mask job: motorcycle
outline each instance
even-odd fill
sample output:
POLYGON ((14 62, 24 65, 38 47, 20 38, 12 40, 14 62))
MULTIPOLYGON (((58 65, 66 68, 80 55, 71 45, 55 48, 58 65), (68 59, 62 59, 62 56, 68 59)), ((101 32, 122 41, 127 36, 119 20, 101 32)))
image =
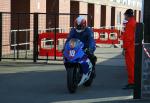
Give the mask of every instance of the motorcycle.
POLYGON ((64 63, 67 73, 67 87, 70 93, 75 93, 78 87, 82 85, 84 85, 86 87, 92 86, 91 85, 95 76, 95 64, 92 63, 88 57, 88 56, 83 49, 84 45, 79 39, 71 39, 71 40, 67 42, 64 48, 63 55, 64 59, 64 63), (85 61, 86 61, 88 65, 88 67, 84 67, 80 65, 85 61), (83 72, 83 69, 89 70, 87 71, 89 72, 85 75, 83 72))

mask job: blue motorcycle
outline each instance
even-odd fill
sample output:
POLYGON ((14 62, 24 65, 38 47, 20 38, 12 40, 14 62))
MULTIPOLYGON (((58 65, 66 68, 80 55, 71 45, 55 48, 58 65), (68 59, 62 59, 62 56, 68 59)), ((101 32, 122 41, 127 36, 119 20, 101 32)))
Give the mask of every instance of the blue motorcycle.
POLYGON ((75 93, 77 89, 77 87, 82 85, 87 86, 85 87, 91 86, 92 82, 93 82, 95 70, 94 71, 95 66, 90 60, 88 57, 88 56, 85 52, 85 50, 83 50, 84 46, 84 44, 78 39, 71 39, 71 40, 67 42, 64 48, 63 54, 64 58, 64 63, 67 73, 67 86, 70 93, 75 93))

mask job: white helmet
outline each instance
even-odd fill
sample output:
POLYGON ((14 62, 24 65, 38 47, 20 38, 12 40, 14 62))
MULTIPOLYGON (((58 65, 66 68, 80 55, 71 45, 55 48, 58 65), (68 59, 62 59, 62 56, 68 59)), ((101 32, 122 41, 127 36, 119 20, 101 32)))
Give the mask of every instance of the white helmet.
POLYGON ((86 21, 84 17, 83 16, 79 16, 79 18, 78 16, 74 23, 74 27, 75 27, 77 32, 79 33, 84 31, 86 27, 87 23, 86 25, 86 21))

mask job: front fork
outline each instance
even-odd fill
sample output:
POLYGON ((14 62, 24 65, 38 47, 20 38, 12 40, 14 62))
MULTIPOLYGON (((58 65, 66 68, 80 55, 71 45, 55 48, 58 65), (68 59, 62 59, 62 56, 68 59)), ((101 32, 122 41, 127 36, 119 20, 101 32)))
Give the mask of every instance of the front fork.
POLYGON ((81 68, 81 65, 78 63, 64 63, 66 70, 67 72, 68 70, 69 69, 73 67, 75 69, 74 72, 76 75, 77 84, 78 83, 79 83, 82 77, 83 72, 81 68))

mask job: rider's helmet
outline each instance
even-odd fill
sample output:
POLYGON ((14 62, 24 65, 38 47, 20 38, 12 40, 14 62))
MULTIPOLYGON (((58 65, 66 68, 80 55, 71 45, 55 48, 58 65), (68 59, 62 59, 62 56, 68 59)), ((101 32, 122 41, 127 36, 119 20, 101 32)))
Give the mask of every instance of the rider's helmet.
POLYGON ((77 18, 74 22, 74 26, 77 32, 80 33, 84 31, 87 25, 86 22, 85 18, 81 16, 77 17, 77 18))

